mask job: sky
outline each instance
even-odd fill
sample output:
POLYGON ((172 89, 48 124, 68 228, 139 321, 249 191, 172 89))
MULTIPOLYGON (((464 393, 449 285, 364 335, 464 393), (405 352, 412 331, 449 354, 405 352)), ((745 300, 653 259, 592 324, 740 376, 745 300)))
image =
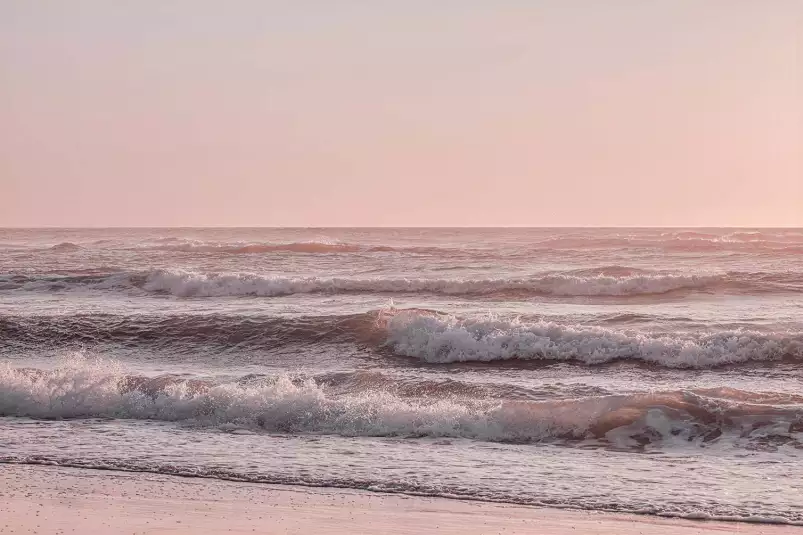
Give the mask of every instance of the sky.
POLYGON ((319 0, 0 0, 0 226, 803 226, 803 0, 319 0))

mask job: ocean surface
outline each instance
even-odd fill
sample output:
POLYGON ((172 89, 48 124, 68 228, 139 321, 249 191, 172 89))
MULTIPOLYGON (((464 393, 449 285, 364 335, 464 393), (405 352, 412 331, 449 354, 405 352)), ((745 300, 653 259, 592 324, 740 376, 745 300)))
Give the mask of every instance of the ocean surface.
POLYGON ((140 471, 256 482, 355 488, 397 493, 681 517, 803 524, 803 229, 168 229, 0 230, 0 461, 140 471))

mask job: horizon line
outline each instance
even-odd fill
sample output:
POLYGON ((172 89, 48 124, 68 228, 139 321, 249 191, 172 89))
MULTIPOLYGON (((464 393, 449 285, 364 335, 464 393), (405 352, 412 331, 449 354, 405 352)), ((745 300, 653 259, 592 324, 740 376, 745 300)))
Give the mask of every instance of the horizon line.
POLYGON ((689 226, 671 225, 603 225, 599 226, 589 225, 501 225, 479 226, 418 225, 402 226, 373 226, 369 225, 355 226, 346 225, 314 226, 273 226, 269 225, 245 226, 238 225, 208 226, 122 226, 118 225, 104 226, 0 226, 0 230, 146 230, 153 229, 198 230, 223 229, 242 230, 246 229, 287 230, 322 229, 340 229, 349 230, 360 229, 383 230, 400 229, 464 229, 468 230, 473 229, 765 229, 803 229, 803 226, 744 226, 722 225, 693 225, 689 226))

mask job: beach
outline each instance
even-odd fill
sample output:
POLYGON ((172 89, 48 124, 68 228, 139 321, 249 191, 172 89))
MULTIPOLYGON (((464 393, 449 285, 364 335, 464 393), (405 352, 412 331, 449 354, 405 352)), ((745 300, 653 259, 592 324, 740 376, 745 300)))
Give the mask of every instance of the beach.
POLYGON ((803 535, 803 89, 803 0, 747 1, 328 2, 62 1, 5 0, 0 2, 0 146, 0 533, 74 534, 367 533, 682 535, 723 533, 803 535))
POLYGON ((127 530, 164 526, 189 530, 262 529, 267 513, 278 531, 318 532, 325 529, 422 532, 448 525, 460 532, 575 530, 621 533, 623 524, 648 532, 710 529, 723 521, 729 530, 803 524, 799 473, 803 472, 803 324, 803 275, 796 260, 803 241, 801 229, 331 229, 5 229, 0 235, 0 462, 9 479, 22 464, 31 466, 30 496, 53 496, 50 507, 22 500, 7 514, 26 522, 42 515, 82 532, 105 531, 91 522, 118 522, 127 530))
POLYGON ((0 533, 146 533, 150 534, 167 533, 370 533, 409 534, 430 531, 447 534, 534 533, 563 535, 572 533, 681 535, 734 533, 778 535, 798 533, 799 527, 761 524, 698 521, 596 512, 528 507, 494 503, 375 493, 355 490, 255 484, 199 478, 174 477, 155 474, 80 469, 46 466, 3 464, 0 469, 0 533))

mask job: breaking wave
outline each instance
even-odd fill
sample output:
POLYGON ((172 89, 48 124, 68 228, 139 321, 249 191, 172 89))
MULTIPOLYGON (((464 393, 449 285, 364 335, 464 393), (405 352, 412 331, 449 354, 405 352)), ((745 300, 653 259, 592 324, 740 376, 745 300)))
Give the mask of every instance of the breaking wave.
POLYGON ((672 332, 628 328, 631 322, 586 324, 549 321, 535 317, 530 319, 489 317, 465 318, 421 309, 386 309, 351 315, 287 317, 212 314, 134 315, 88 314, 84 315, 0 316, 0 339, 5 344, 4 352, 55 347, 74 349, 107 345, 137 348, 154 348, 174 354, 203 354, 227 352, 276 350, 285 346, 316 346, 324 344, 349 344, 383 357, 409 357, 428 364, 473 363, 509 363, 528 364, 566 362, 594 366, 623 361, 672 368, 699 369, 753 363, 803 360, 803 333, 762 331, 748 327, 720 330, 696 327, 691 331, 676 330, 672 332))
POLYGON ((171 272, 160 272, 149 275, 142 288, 154 292, 163 292, 182 297, 237 296, 271 296, 318 292, 331 293, 355 292, 374 293, 430 293, 452 295, 481 295, 508 294, 571 296, 612 296, 661 294, 681 289, 700 289, 717 282, 717 277, 673 275, 642 275, 615 277, 602 275, 587 277, 559 274, 523 279, 496 279, 476 280, 454 279, 400 279, 378 278, 373 279, 264 277, 256 275, 205 275, 171 272))
POLYGON ((519 361, 571 361, 589 365, 598 365, 620 360, 637 361, 672 368, 706 368, 759 361, 776 361, 786 359, 803 360, 803 333, 770 334, 746 331, 663 334, 544 322, 531 323, 512 320, 480 319, 462 319, 454 316, 433 314, 397 314, 387 321, 387 344, 397 354, 415 358, 428 363, 519 361))
POLYGON ((40 276, 10 275, 0 277, 0 290, 49 291, 62 291, 75 289, 112 290, 138 289, 149 293, 170 295, 178 297, 271 297, 310 293, 425 293, 445 295, 512 298, 534 296, 575 297, 626 297, 663 295, 684 292, 782 293, 803 291, 803 275, 796 273, 750 273, 688 274, 653 272, 617 266, 547 273, 524 278, 465 279, 461 278, 417 278, 295 277, 262 275, 250 273, 203 273, 175 270, 158 270, 70 276, 44 275, 40 276))
POLYGON ((431 389, 419 391, 415 397, 367 381, 338 392, 319 378, 287 375, 248 377, 222 383, 166 376, 152 377, 128 374, 114 362, 77 358, 51 370, 0 367, 0 416, 28 417, 41 419, 108 418, 172 421, 231 430, 240 428, 285 433, 330 434, 348 436, 409 436, 456 437, 490 441, 535 442, 559 440, 601 440, 628 447, 678 438, 688 441, 708 442, 729 434, 731 439, 772 436, 798 445, 803 431, 803 397, 788 394, 756 393, 725 388, 618 395, 544 401, 525 401, 463 395, 431 389))

